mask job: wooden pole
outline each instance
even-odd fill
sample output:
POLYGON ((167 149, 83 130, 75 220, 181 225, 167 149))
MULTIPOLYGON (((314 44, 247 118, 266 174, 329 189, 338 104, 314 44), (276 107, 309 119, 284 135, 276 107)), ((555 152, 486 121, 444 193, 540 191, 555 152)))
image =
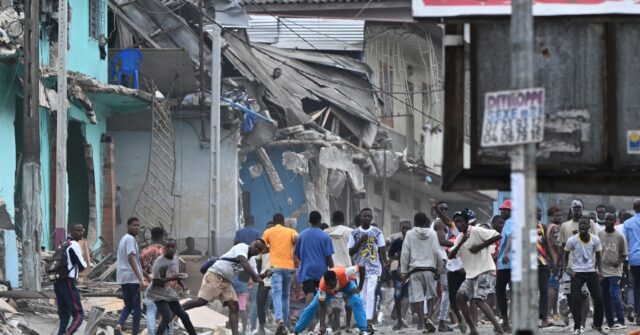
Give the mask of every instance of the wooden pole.
POLYGON ((22 151, 23 159, 21 170, 22 181, 21 186, 22 193, 20 211, 20 231, 23 244, 22 271, 23 290, 40 291, 40 244, 42 220, 41 203, 40 199, 41 193, 39 114, 39 47, 40 25, 39 17, 40 7, 40 0, 29 0, 25 5, 26 30, 24 36, 25 41, 24 76, 23 125, 22 129, 23 145, 22 151))

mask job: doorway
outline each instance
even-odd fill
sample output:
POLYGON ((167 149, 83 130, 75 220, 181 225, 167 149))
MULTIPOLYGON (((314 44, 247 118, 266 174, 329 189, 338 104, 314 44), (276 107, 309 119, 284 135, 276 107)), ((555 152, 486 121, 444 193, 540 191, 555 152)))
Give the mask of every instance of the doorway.
POLYGON ((85 150, 86 142, 82 133, 82 124, 75 121, 70 121, 68 125, 67 140, 67 161, 68 195, 68 221, 69 225, 79 223, 85 227, 85 231, 88 231, 89 215, 89 198, 88 169, 85 157, 85 150))

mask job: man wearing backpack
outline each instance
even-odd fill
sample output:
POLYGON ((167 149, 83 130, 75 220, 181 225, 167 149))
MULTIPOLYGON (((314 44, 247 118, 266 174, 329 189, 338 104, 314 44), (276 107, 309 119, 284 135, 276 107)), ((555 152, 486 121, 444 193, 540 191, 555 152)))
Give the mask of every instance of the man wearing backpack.
POLYGON ((79 273, 83 271, 87 266, 82 254, 78 241, 82 239, 84 234, 84 227, 80 224, 74 224, 71 229, 70 235, 65 243, 60 246, 64 257, 66 257, 66 262, 64 260, 59 264, 66 265, 66 274, 64 270, 58 271, 59 276, 54 284, 54 288, 58 310, 58 314, 60 322, 57 335, 69 335, 74 333, 82 325, 84 312, 81 303, 79 292, 76 285, 79 273), (69 326, 70 319, 72 319, 71 325, 69 326))

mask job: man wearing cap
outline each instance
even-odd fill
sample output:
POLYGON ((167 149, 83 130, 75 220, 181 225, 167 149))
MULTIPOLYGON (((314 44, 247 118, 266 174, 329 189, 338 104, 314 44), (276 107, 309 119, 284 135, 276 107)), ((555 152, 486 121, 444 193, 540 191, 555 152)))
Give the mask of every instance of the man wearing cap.
POLYGON ((511 218, 511 214, 512 204, 511 200, 507 199, 499 207, 501 216, 505 221, 501 234, 501 241, 498 253, 497 260, 496 294, 499 312, 503 321, 502 327, 505 332, 510 332, 509 319, 509 308, 507 300, 506 289, 511 280, 511 236, 513 228, 513 221, 511 218))
MULTIPOLYGON (((571 209, 572 219, 562 224, 559 231, 558 240, 560 247, 560 259, 564 259, 565 248, 568 240, 579 231, 579 221, 583 214, 584 204, 578 199, 572 201, 571 209)), ((567 301, 571 301, 571 276, 567 273, 565 267, 561 280, 561 287, 562 291, 567 297, 567 301)), ((589 309, 589 297, 583 288, 581 304, 582 308, 580 321, 584 324, 580 326, 585 327, 587 313, 589 309)), ((589 234, 597 234, 597 230, 596 223, 590 220, 589 234)), ((571 268, 571 255, 569 255, 569 261, 568 268, 571 268)), ((572 304, 569 304, 569 308, 573 314, 572 304)))

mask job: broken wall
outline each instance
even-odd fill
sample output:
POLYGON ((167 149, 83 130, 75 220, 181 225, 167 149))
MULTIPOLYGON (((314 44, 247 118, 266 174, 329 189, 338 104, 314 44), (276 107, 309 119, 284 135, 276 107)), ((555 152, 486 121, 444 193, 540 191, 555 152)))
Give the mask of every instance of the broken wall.
POLYGON ((275 169, 283 186, 283 191, 276 192, 255 153, 248 154, 242 164, 240 175, 242 182, 242 192, 245 193, 244 211, 254 216, 256 228, 263 231, 267 222, 271 221, 274 214, 280 212, 286 217, 297 217, 296 229, 300 231, 308 228, 308 213, 316 208, 307 209, 306 202, 307 198, 304 190, 305 177, 293 170, 289 170, 283 163, 283 153, 288 152, 302 153, 305 149, 301 146, 295 147, 266 149, 267 154, 275 169))
MULTIPOLYGON (((178 240, 178 251, 184 249, 186 237, 194 237, 197 249, 204 253, 208 250, 209 210, 209 183, 210 151, 208 147, 201 148, 200 119, 191 117, 182 119, 178 117, 173 120, 175 137, 176 171, 174 191, 175 199, 175 209, 173 231, 169 233, 178 240)), ((150 139, 150 114, 145 112, 113 117, 109 121, 109 132, 112 136, 115 148, 115 168, 116 184, 121 188, 115 205, 119 207, 120 223, 116 228, 116 242, 126 233, 126 221, 132 214, 136 200, 145 180, 148 166, 150 139)), ((236 228, 235 217, 230 214, 234 211, 233 204, 237 204, 238 197, 225 196, 224 190, 229 188, 232 178, 221 178, 221 198, 220 232, 217 245, 221 248, 231 247, 236 228)), ((223 145, 235 143, 227 130, 223 130, 221 136, 222 141, 221 154, 225 157, 221 161, 221 174, 232 173, 238 170, 237 165, 232 169, 224 164, 231 164, 228 155, 233 152, 233 148, 223 145)), ((205 127, 208 133, 208 121, 205 127)))

